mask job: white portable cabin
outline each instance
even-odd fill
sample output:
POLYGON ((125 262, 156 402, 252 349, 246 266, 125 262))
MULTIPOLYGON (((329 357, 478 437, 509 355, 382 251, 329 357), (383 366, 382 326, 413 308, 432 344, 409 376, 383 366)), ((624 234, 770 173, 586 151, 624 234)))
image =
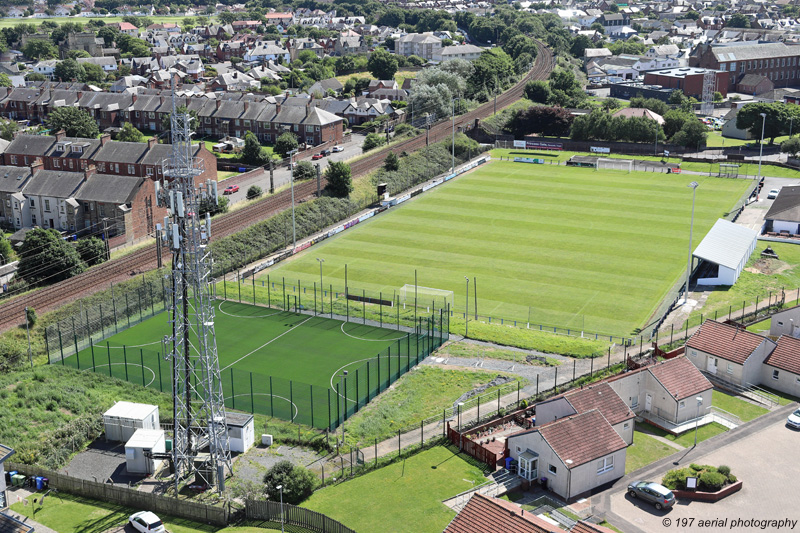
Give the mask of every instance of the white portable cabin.
POLYGON ((160 426, 158 406, 124 401, 119 401, 114 406, 104 413, 104 422, 107 441, 127 442, 138 429, 158 430, 160 426))
POLYGON ((255 444, 254 422, 254 416, 249 414, 245 414, 226 412, 226 423, 229 439, 230 451, 235 452, 244 453, 255 444))
POLYGON ((146 457, 145 452, 162 453, 166 453, 166 445, 165 432, 162 430, 144 429, 137 429, 125 445, 126 467, 128 473, 139 474, 153 474, 159 467, 163 461, 146 457))

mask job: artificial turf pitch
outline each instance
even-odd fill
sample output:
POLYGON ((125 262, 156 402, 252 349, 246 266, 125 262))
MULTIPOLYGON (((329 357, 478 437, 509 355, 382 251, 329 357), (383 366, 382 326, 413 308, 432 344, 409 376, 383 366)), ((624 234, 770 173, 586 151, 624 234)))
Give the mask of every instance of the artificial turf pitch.
MULTIPOLYGON (((697 246, 716 220, 728 212, 745 192, 751 181, 700 176, 618 171, 494 161, 367 221, 263 273, 261 278, 300 280, 309 286, 320 278, 320 265, 315 258, 323 258, 324 286, 343 287, 346 264, 351 292, 367 291, 389 293, 415 281, 416 269, 420 286, 455 291, 455 310, 463 312, 466 287, 465 276, 477 279, 478 314, 606 334, 629 335, 633 329, 644 326, 663 298, 685 272, 692 201, 691 181, 697 181, 693 247, 697 246)), ((470 282, 470 309, 476 287, 470 282)))
MULTIPOLYGON (((301 422, 321 428, 335 426, 337 421, 345 416, 345 403, 336 399, 346 397, 348 417, 418 362, 437 342, 439 338, 376 327, 227 301, 215 301, 215 331, 226 406, 301 422), (337 376, 348 369, 348 376, 342 382, 337 376)), ((65 359, 62 364, 102 373, 167 392, 171 390, 171 362, 164 360, 161 339, 171 331, 166 314, 161 313, 65 359)))

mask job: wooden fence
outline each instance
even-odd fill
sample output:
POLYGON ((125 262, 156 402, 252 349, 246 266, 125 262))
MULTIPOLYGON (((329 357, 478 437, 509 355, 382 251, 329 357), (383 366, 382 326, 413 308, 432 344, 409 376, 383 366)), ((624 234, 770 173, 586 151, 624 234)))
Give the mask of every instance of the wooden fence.
POLYGON ((272 501, 261 501, 245 500, 245 513, 247 519, 264 520, 280 524, 283 515, 283 523, 302 527, 320 533, 355 533, 355 531, 345 526, 339 522, 323 514, 304 508, 272 501))
POLYGON ((27 476, 41 476, 49 479, 49 488, 55 488, 60 491, 100 501, 113 503, 132 508, 151 511, 157 514, 163 514, 221 526, 227 526, 230 515, 228 508, 219 507, 138 491, 125 486, 108 484, 85 480, 69 476, 37 466, 10 463, 6 463, 5 467, 7 471, 15 470, 27 476))

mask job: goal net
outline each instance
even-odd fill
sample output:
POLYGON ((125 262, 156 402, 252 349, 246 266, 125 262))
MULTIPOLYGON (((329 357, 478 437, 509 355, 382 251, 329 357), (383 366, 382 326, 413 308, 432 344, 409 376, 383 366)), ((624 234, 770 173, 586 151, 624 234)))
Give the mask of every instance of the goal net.
POLYGON ((449 306, 452 307, 454 300, 454 292, 450 291, 433 288, 418 286, 411 284, 406 284, 399 291, 400 302, 404 307, 408 306, 413 307, 416 301, 417 307, 426 309, 429 311, 436 309, 445 309, 449 306))
POLYGON ((621 159, 598 158, 597 163, 597 170, 603 169, 620 170, 630 172, 633 170, 633 160, 621 159))
POLYGON ((719 166, 719 177, 730 178, 738 178, 739 174, 739 165, 735 164, 724 164, 720 163, 719 166))

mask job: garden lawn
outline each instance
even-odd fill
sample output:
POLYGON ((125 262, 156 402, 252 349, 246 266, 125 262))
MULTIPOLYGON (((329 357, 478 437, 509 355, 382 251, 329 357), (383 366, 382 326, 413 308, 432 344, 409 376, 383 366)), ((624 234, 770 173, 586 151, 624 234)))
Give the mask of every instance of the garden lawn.
MULTIPOLYGON (((695 431, 693 430, 688 431, 678 436, 673 435, 657 427, 651 425, 646 422, 638 425, 643 432, 660 436, 672 441, 685 448, 690 447, 694 445, 695 431)), ((701 442, 722 433, 727 431, 726 427, 716 422, 711 423, 699 427, 697 431, 697 443, 701 442)))
MULTIPOLYGON (((499 375, 505 375, 496 371, 468 370, 453 370, 421 365, 398 380, 394 385, 347 421, 346 436, 352 444, 367 445, 372 444, 375 439, 382 441, 394 435, 401 429, 406 429, 410 426, 419 427, 420 420, 435 415, 441 416, 443 409, 452 409, 454 402, 463 394, 489 382, 499 375)), ((525 384, 525 380, 516 376, 508 375, 510 377, 525 384)), ((499 387, 491 387, 484 394, 490 394, 499 387)), ((491 409, 491 404, 485 409, 491 409)))
POLYGON ((756 405, 736 397, 717 390, 712 391, 712 404, 713 406, 735 415, 740 418, 742 422, 748 422, 770 411, 766 408, 756 405))
POLYGON ((637 429, 634 433, 634 437, 633 444, 626 449, 626 456, 625 473, 628 474, 674 453, 679 450, 662 442, 650 435, 637 429))
MULTIPOLYGON (((639 172, 601 171, 579 168, 494 161, 325 242, 263 274, 312 283, 320 277, 320 266, 316 258, 323 258, 324 283, 343 288, 346 264, 351 290, 390 294, 415 281, 416 270, 419 286, 454 291, 456 313, 463 313, 466 287, 464 277, 477 278, 478 314, 533 324, 611 335, 627 335, 646 324, 662 299, 683 274, 692 195, 687 193, 688 182, 699 181, 694 227, 697 241, 739 200, 749 183, 743 180, 639 172)), ((475 288, 470 291, 470 309, 475 288)))
POLYGON ((326 514, 360 533, 385 533, 409 531, 410 527, 417 533, 440 533, 455 516, 455 512, 445 506, 442 501, 486 481, 483 472, 472 464, 471 458, 456 454, 453 448, 435 447, 362 476, 315 492, 302 506, 326 514))

